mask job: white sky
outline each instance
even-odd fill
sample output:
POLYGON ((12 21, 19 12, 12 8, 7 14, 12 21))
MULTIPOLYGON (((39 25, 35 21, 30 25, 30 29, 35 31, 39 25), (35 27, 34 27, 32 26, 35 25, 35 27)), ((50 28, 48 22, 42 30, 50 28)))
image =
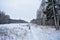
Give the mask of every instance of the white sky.
POLYGON ((10 15, 11 18, 16 19, 22 19, 28 21, 33 20, 31 19, 36 18, 36 12, 40 5, 41 0, 0 0, 0 10, 4 11, 5 13, 6 11, 6 14, 10 15))

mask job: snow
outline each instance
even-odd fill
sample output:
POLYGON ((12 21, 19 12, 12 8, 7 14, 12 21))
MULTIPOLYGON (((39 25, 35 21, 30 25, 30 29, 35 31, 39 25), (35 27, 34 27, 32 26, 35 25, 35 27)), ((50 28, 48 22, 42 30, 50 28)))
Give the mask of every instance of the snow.
POLYGON ((31 28, 33 29, 32 32, 35 38, 35 40, 60 40, 60 31, 57 31, 53 28, 48 28, 47 30, 45 26, 43 27, 44 26, 36 27, 35 26, 31 28))
POLYGON ((30 24, 26 23, 21 23, 17 24, 6 24, 2 25, 4 24, 0 25, 0 40, 60 40, 60 30, 55 30, 55 28, 52 28, 48 26, 43 26, 39 25, 41 26, 35 24, 31 24, 30 22, 30 24), (30 30, 29 28, 30 26, 30 30))

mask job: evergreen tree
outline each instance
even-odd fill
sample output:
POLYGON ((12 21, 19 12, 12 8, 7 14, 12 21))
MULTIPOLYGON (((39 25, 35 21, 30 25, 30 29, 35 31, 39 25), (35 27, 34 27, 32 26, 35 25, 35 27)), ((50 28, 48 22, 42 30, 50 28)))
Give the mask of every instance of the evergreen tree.
POLYGON ((5 12, 0 11, 0 24, 10 23, 9 22, 10 16, 5 14, 5 12))
MULTIPOLYGON (((57 9, 60 9, 58 7, 56 8, 56 5, 58 5, 56 4, 56 0, 48 0, 48 2, 46 2, 48 4, 46 8, 46 11, 44 11, 44 14, 46 14, 47 21, 51 20, 51 19, 54 20, 54 24, 56 29, 59 29, 59 17, 58 17, 57 9)), ((59 5, 58 6, 59 6, 59 5)))
POLYGON ((55 18, 52 16, 54 15, 53 12, 52 1, 53 0, 48 0, 47 4, 48 4, 46 8, 46 11, 44 11, 44 15, 45 13, 46 15, 47 20, 55 18))

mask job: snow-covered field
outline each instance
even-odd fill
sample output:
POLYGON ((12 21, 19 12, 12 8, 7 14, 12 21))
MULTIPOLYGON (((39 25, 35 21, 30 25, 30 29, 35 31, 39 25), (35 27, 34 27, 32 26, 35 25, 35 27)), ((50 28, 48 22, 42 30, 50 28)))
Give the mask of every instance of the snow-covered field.
POLYGON ((34 24, 22 23, 24 24, 20 23, 18 24, 3 24, 5 25, 1 24, 0 27, 0 40, 60 40, 60 30, 55 30, 55 28, 51 28, 47 26, 48 27, 44 26, 41 26, 34 24))

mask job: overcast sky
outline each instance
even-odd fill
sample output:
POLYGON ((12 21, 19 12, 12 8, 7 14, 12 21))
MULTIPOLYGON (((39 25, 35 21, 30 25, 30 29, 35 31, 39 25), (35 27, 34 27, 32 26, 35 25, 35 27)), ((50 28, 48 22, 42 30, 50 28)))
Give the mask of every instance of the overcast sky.
POLYGON ((11 15, 9 16, 13 19, 22 19, 28 21, 33 20, 31 19, 36 18, 36 12, 40 5, 41 0, 0 0, 0 10, 4 11, 6 14, 11 15))

